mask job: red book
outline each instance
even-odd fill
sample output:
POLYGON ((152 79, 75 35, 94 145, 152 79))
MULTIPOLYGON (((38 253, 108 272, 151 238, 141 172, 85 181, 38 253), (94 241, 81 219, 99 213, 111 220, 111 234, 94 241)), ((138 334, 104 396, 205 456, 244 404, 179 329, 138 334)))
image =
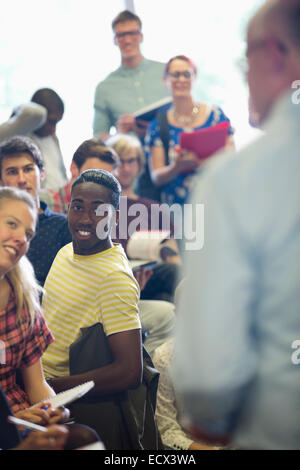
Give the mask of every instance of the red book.
POLYGON ((185 150, 189 150, 195 152, 199 159, 203 160, 209 157, 225 146, 227 136, 228 136, 229 123, 225 121, 217 125, 198 130, 191 132, 182 132, 180 135, 180 147, 185 150))

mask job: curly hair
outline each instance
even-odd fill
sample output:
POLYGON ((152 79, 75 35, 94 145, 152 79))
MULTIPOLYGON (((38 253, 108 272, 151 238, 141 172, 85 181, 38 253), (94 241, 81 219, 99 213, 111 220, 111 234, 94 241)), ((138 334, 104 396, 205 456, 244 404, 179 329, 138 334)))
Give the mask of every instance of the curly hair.
POLYGON ((119 204, 122 190, 120 184, 116 178, 109 172, 105 170, 92 169, 86 170, 81 173, 81 175, 76 178, 72 185, 71 194, 75 186, 87 182, 91 182, 99 185, 104 186, 111 190, 111 203, 115 209, 118 209, 119 204))

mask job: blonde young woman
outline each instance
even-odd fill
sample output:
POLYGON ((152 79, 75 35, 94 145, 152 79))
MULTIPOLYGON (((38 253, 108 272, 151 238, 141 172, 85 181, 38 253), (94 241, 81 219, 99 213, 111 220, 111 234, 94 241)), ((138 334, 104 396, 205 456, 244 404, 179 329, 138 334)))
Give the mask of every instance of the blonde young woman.
POLYGON ((39 424, 48 424, 60 421, 65 417, 66 410, 44 410, 40 404, 32 409, 25 409, 55 394, 44 379, 40 359, 49 344, 54 340, 46 324, 39 305, 39 294, 41 290, 35 279, 32 266, 25 256, 31 239, 34 235, 37 218, 37 212, 36 205, 32 197, 25 191, 10 187, 1 187, 0 192, 0 338, 2 351, 0 369, 0 384, 11 408, 15 415, 39 424), (18 386, 16 378, 19 369, 25 388, 18 386))

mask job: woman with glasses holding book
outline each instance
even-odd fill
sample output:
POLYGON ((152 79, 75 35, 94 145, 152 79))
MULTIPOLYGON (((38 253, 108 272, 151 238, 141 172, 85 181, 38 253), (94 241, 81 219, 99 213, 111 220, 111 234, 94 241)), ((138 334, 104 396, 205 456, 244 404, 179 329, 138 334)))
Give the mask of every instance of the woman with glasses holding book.
MULTIPOLYGON (((171 205, 175 203, 184 204, 187 200, 193 175, 198 168, 201 162, 194 153, 179 147, 180 137, 181 132, 191 132, 219 124, 223 122, 230 122, 223 112, 221 108, 198 102, 193 99, 192 92, 192 87, 197 74, 196 66, 189 58, 183 55, 179 55, 170 59, 165 66, 163 81, 172 94, 173 104, 167 111, 158 116, 150 123, 145 140, 145 147, 152 180, 155 185, 161 188, 161 200, 171 205)), ((225 146, 234 147, 232 136, 233 130, 229 125, 228 134, 225 146)))

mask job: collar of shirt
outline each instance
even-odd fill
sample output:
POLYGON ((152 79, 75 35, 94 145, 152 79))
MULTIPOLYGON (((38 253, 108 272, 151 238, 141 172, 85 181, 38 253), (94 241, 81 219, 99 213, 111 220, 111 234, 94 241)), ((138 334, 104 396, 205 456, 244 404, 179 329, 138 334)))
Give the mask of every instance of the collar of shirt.
POLYGON ((123 65, 120 66, 119 71, 123 74, 130 75, 134 75, 138 72, 144 70, 148 63, 149 62, 148 59, 143 58, 141 62, 137 67, 131 68, 127 67, 123 65))
POLYGON ((289 90, 282 94, 274 104, 268 116, 261 126, 263 131, 268 131, 273 128, 280 127, 287 125, 290 126, 290 120, 286 120, 286 116, 292 113, 295 115, 295 125, 298 125, 300 113, 300 104, 297 104, 293 98, 293 93, 295 93, 295 90, 292 92, 289 90))
POLYGON ((43 219, 44 218, 50 217, 53 212, 49 209, 48 205, 43 201, 40 201, 40 208, 41 208, 43 212, 41 213, 39 213, 39 220, 43 219))

